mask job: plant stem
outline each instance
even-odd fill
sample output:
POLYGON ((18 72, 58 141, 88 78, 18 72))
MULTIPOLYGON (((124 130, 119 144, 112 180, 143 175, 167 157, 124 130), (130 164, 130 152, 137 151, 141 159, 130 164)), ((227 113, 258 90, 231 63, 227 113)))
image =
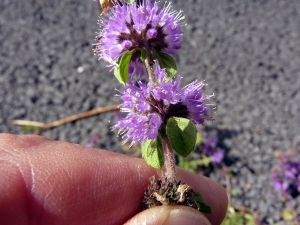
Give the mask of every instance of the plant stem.
POLYGON ((145 65, 149 80, 151 87, 153 87, 154 86, 156 82, 154 70, 153 68, 154 62, 151 54, 149 54, 148 53, 147 58, 145 61, 145 65))
POLYGON ((164 154, 165 166, 166 172, 166 176, 170 182, 176 182, 176 174, 175 163, 175 159, 174 155, 173 150, 169 141, 167 137, 165 135, 163 138, 162 136, 162 141, 164 154))
MULTIPOLYGON (((162 140, 164 155, 165 166, 166 172, 166 177, 168 178, 169 182, 176 182, 176 178, 175 159, 172 147, 168 139, 165 135, 163 135, 162 140)), ((154 64, 154 62, 151 53, 150 54, 148 53, 145 61, 145 65, 148 76, 149 82, 150 82, 150 86, 153 87, 156 85, 156 78, 153 66, 154 64)))

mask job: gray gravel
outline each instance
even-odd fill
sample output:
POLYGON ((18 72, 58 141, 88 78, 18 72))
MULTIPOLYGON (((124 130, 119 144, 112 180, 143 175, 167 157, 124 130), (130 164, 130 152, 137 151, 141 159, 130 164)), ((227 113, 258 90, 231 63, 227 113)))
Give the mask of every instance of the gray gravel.
MULTIPOLYGON (((214 116, 215 122, 206 124, 209 133, 218 135, 228 150, 228 156, 237 159, 231 166, 236 175, 231 181, 231 185, 239 194, 233 198, 233 203, 260 211, 260 217, 270 225, 280 220, 280 211, 284 206, 274 192, 270 179, 270 170, 275 163, 274 152, 292 147, 296 148, 300 157, 300 17, 300 1, 267 0, 190 0, 182 1, 176 0, 173 5, 176 10, 180 9, 185 13, 187 24, 183 38, 183 48, 177 58, 179 74, 184 76, 184 85, 195 79, 206 80, 208 93, 215 92, 217 108, 214 116)), ((93 54, 92 47, 97 26, 96 21, 101 8, 94 1, 62 0, 0 0, 0 131, 21 134, 20 127, 9 124, 10 120, 19 119, 49 122, 81 112, 99 107, 117 103, 114 97, 117 82, 103 62, 99 62, 93 54)), ((83 144, 87 143, 93 134, 99 134, 99 147, 117 151, 122 151, 118 139, 110 129, 114 121, 115 113, 105 113, 56 128, 42 133, 49 138, 83 144)), ((224 178, 216 171, 211 176, 224 184, 224 178)), ((298 196, 292 203, 300 213, 300 200, 298 196)))

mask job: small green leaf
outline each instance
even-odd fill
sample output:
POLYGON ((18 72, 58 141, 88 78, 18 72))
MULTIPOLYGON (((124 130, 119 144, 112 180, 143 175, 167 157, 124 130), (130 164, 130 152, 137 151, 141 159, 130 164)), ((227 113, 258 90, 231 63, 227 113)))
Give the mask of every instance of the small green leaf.
POLYGON ((147 51, 145 48, 142 48, 141 51, 140 59, 141 61, 145 61, 147 57, 148 52, 147 51))
POLYGON ((179 155, 178 156, 178 166, 185 169, 195 173, 197 172, 197 169, 200 165, 200 163, 198 159, 197 160, 193 159, 188 159, 179 155))
POLYGON ((26 134, 34 133, 38 133, 40 131, 40 127, 30 126, 31 125, 26 125, 21 127, 21 131, 26 134))
POLYGON ((148 165, 160 170, 164 163, 164 157, 162 144, 160 139, 159 137, 153 140, 146 140, 142 146, 142 157, 144 158, 148 165))
POLYGON ((254 217, 250 214, 248 213, 247 212, 244 216, 245 219, 250 220, 254 217))
POLYGON ((293 213, 291 209, 290 208, 286 208, 282 211, 281 215, 282 213, 282 217, 285 221, 289 221, 293 220, 293 213))
POLYGON ((211 207, 209 205, 205 204, 205 203, 200 193, 199 192, 195 192, 195 198, 196 202, 200 205, 200 207, 199 211, 206 213, 211 213, 211 207))
POLYGON ((200 202, 204 202, 204 201, 200 193, 199 192, 195 192, 195 200, 199 203, 200 202))
POLYGON ((135 0, 125 0, 125 3, 128 4, 133 4, 135 0))
POLYGON ((127 81, 128 77, 128 69, 132 54, 133 54, 134 50, 130 50, 132 51, 125 52, 121 58, 119 65, 114 69, 114 74, 117 79, 121 84, 125 85, 127 81))
POLYGON ((162 52, 155 51, 155 54, 153 54, 157 57, 160 67, 165 69, 166 72, 168 76, 168 78, 172 78, 177 72, 177 66, 175 60, 169 55, 162 52))
POLYGON ((196 145, 199 145, 203 143, 204 141, 204 140, 203 136, 201 132, 197 132, 196 141, 196 145))
POLYGON ((239 195, 238 194, 237 190, 233 189, 230 190, 231 195, 235 196, 239 195))
POLYGON ((168 121, 166 126, 166 130, 167 136, 170 142, 173 149, 180 155, 186 157, 189 153, 195 149, 196 139, 196 132, 197 132, 194 124, 190 120, 183 118, 175 117, 171 117, 168 121))
POLYGON ((256 222, 254 216, 249 213, 246 213, 244 216, 244 217, 247 221, 246 220, 246 225, 256 225, 256 222))
POLYGON ((201 161, 203 166, 204 165, 206 167, 208 167, 211 162, 211 158, 204 155, 203 154, 201 161))
POLYGON ((114 68, 114 74, 117 79, 121 84, 125 85, 125 83, 123 82, 121 77, 119 65, 118 66, 114 68))
POLYGON ((32 128, 31 126, 27 125, 26 126, 22 126, 21 129, 22 133, 26 133, 25 134, 29 133, 32 128))

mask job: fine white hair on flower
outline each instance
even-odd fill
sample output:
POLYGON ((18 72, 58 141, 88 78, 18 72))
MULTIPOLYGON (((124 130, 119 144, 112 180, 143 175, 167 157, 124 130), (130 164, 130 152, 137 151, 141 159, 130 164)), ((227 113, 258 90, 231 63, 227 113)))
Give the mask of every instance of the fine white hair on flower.
POLYGON ((116 67, 124 53, 129 51, 133 51, 131 62, 130 70, 141 74, 145 74, 145 72, 139 64, 143 64, 140 60, 141 54, 141 49, 145 49, 149 52, 153 52, 153 50, 167 54, 176 55, 181 47, 180 40, 182 33, 181 28, 185 25, 183 21, 184 17, 181 11, 177 12, 172 9, 172 3, 166 3, 161 9, 156 2, 151 0, 145 0, 140 4, 135 3, 131 4, 116 4, 108 9, 104 17, 101 17, 98 22, 100 28, 97 34, 94 52, 97 54, 99 59, 102 59, 109 63, 111 67, 116 67))
POLYGON ((171 117, 179 117, 188 118, 196 124, 203 124, 205 120, 211 120, 210 113, 212 109, 206 103, 215 95, 206 95, 201 90, 205 83, 196 80, 183 88, 178 87, 180 86, 181 77, 177 82, 174 77, 166 82, 167 75, 165 70, 157 66, 155 72, 158 83, 154 86, 144 84, 140 81, 127 83, 124 91, 117 95, 122 101, 122 103, 120 107, 122 112, 126 112, 128 113, 125 117, 118 121, 113 128, 119 130, 118 134, 123 136, 125 142, 131 141, 131 145, 138 142, 143 142, 148 139, 152 140, 156 138, 162 125, 171 117))

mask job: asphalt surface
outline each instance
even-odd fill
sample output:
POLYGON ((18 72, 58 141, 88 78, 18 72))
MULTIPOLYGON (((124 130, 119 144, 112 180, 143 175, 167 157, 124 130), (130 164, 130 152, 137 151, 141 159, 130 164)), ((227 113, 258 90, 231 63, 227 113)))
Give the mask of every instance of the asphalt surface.
MULTIPOLYGON (((207 123, 207 130, 212 135, 218 135, 222 144, 228 151, 228 157, 234 159, 230 167, 236 175, 231 180, 231 187, 238 192, 232 200, 234 204, 260 211, 260 218, 270 225, 281 220, 280 213, 284 206, 274 191, 270 178, 270 170, 276 162, 274 155, 275 150, 285 150, 292 147, 297 149, 297 157, 300 157, 300 1, 294 0, 287 1, 281 0, 251 0, 247 1, 229 0, 193 0, 173 1, 174 8, 184 12, 187 24, 180 53, 177 59, 179 72, 184 78, 183 84, 187 84, 195 79, 206 80, 208 93, 215 93, 216 97, 214 101, 217 105, 213 123, 207 123)), ((115 97, 115 88, 121 88, 104 62, 99 62, 92 52, 100 7, 94 1, 64 0, 28 0, 24 1, 12 0, 0 0, 0 131, 18 134, 22 133, 20 127, 10 124, 10 120, 19 119, 49 122, 99 107, 118 103, 115 97)), ((110 130, 117 113, 112 112, 99 115, 74 122, 43 132, 42 135, 52 139, 82 144, 86 144, 93 134, 99 134, 99 143, 97 147, 117 151, 123 150, 115 133, 110 130)), ((211 177, 223 183, 225 178, 217 171, 213 171, 211 177)), ((291 201, 294 208, 300 212, 300 196, 291 201)))

